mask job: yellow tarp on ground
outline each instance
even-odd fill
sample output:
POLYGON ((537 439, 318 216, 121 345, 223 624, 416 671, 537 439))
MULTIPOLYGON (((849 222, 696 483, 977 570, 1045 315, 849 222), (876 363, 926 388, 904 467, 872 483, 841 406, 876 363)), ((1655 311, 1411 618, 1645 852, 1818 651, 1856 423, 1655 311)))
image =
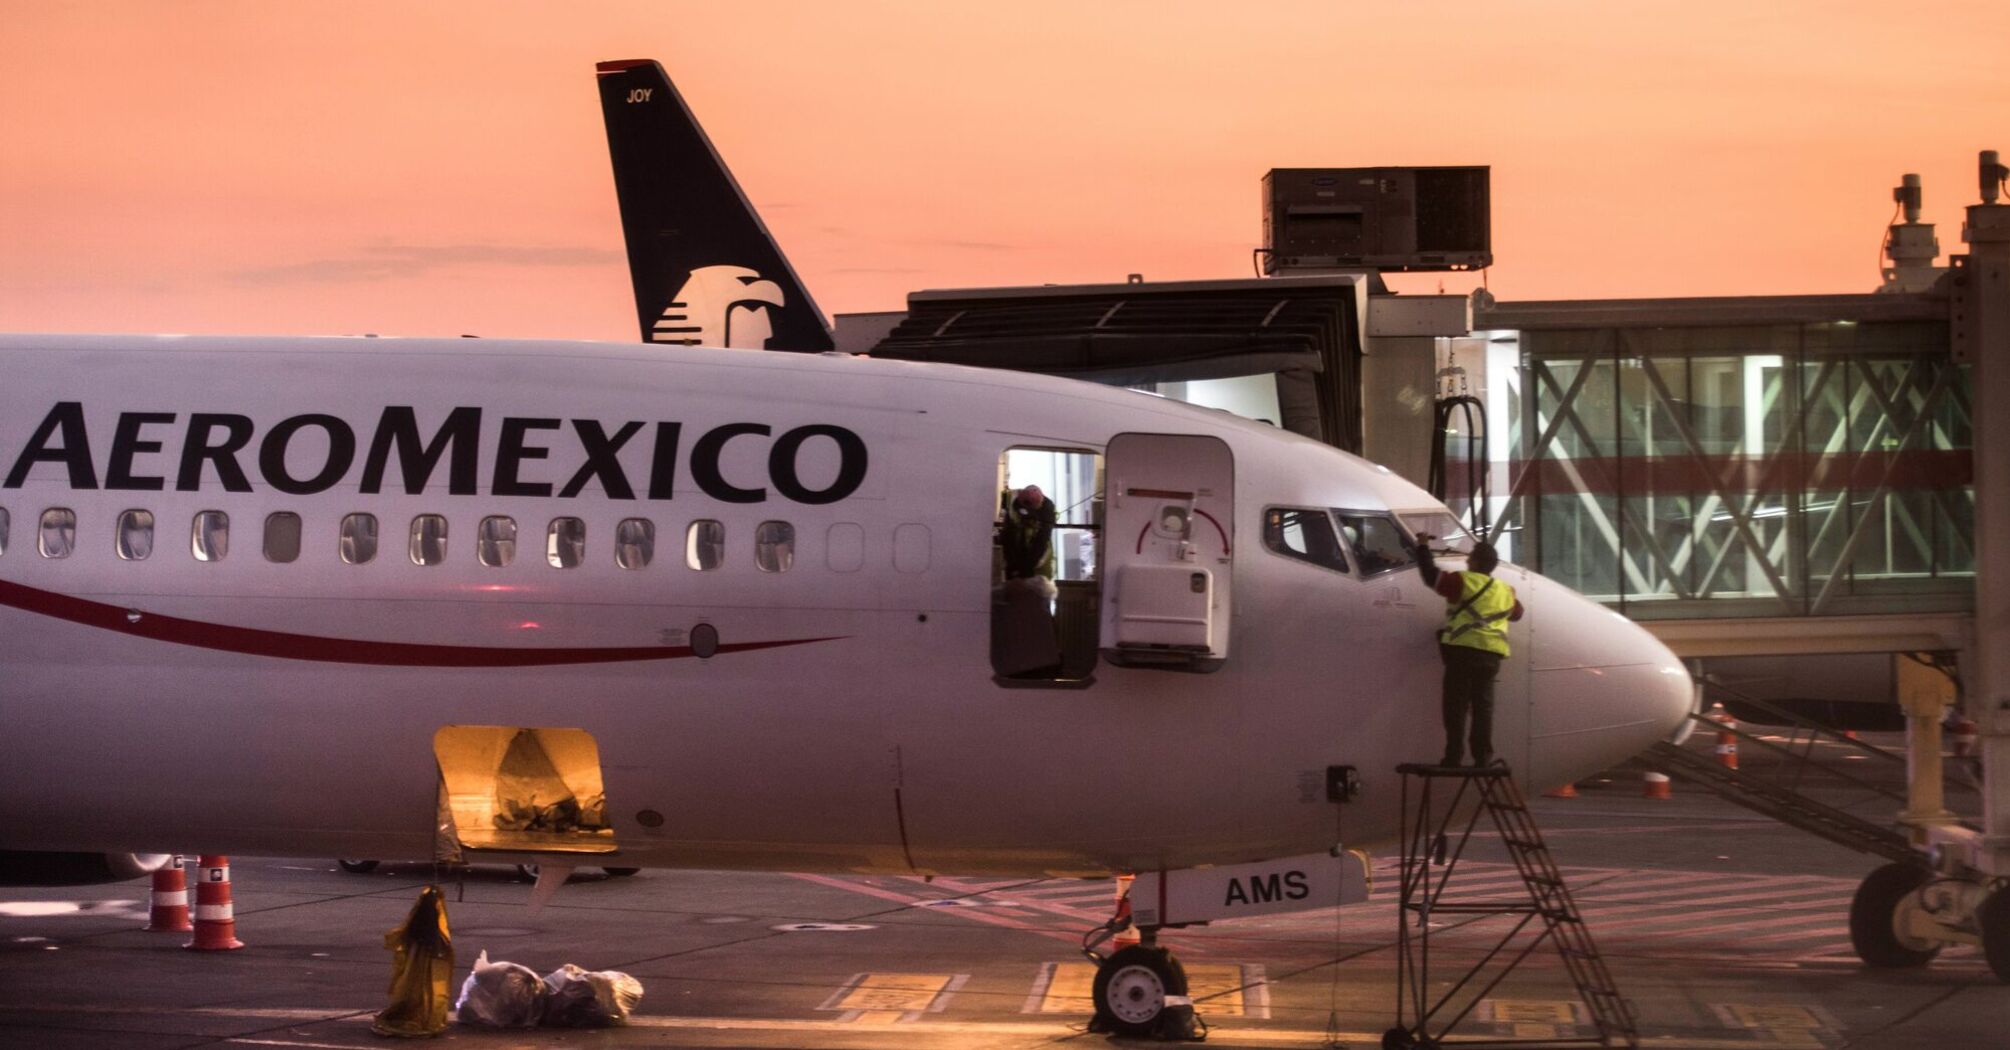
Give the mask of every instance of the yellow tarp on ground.
POLYGON ((372 1028, 376 1034, 397 1037, 425 1037, 437 1035, 447 1027, 450 1002, 449 988, 453 967, 452 945, 444 899, 438 887, 430 886, 425 889, 403 923, 384 934, 385 947, 395 953, 387 1007, 376 1015, 372 1028))

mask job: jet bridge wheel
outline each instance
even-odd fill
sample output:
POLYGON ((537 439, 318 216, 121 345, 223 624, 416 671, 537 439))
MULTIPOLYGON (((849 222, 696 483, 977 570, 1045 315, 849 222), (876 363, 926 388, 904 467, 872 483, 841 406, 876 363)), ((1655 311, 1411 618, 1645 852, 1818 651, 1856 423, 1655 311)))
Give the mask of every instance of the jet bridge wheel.
POLYGON ((1999 980, 2010 982, 2010 886, 2002 886, 1986 897, 1976 912, 1976 922, 1980 929, 1983 951, 1990 968, 1999 980))
MULTIPOLYGON (((1850 941, 1862 961, 1870 966, 1884 968, 1907 968, 1924 966, 1939 953, 1940 943, 1918 940, 1903 931, 1905 912, 1919 908, 1917 890, 1931 879, 1930 870, 1906 863, 1891 863, 1875 870, 1862 881, 1852 900, 1849 916, 1850 941)), ((2002 941, 2006 967, 1997 971, 2000 978, 2010 966, 2010 922, 2003 923, 2002 941)), ((2001 907, 2010 920, 2010 901, 2001 907)), ((1999 892, 1991 901, 2003 897, 1999 892)))
POLYGON ((1169 997, 1186 997, 1187 983, 1183 968, 1166 948, 1137 946, 1125 947, 1099 964, 1092 985, 1092 996, 1095 1012, 1091 1031, 1107 1031, 1126 1036, 1148 1036, 1158 1034, 1166 1020, 1169 997))

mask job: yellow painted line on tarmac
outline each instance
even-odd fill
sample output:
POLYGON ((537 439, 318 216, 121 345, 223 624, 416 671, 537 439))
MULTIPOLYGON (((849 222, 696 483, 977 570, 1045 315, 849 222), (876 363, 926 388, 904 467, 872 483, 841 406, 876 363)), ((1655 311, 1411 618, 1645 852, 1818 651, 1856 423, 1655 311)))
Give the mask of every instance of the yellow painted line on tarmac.
POLYGON ((913 1023, 925 1013, 942 1011, 946 1006, 950 993, 968 977, 954 974, 863 973, 857 975, 817 1009, 841 1013, 840 1022, 852 1024, 880 1024, 913 1023))
MULTIPOLYGON (((1194 1002, 1195 1011, 1211 1022, 1218 1017, 1269 1018, 1268 994, 1260 966, 1208 963, 1185 965, 1189 996, 1194 1002)), ((1024 1012, 1047 1014, 1089 1014, 1093 1008, 1093 984, 1096 967, 1090 963, 1047 963, 1024 1012)))
MULTIPOLYGON (((849 1022, 836 1019, 797 1019, 738 1017, 677 1016, 642 1014, 629 1017, 629 1027, 665 1030, 713 1031, 789 1035, 870 1032, 1044 1038, 1079 1036, 1079 1021, 1039 1020, 988 1022, 923 1021, 919 1023, 879 1021, 849 1022)), ((1216 1025, 1212 1027, 1212 1041, 1251 1047, 1326 1047, 1333 1038, 1341 1042, 1379 1045, 1384 1031, 1338 1031, 1216 1025)), ((167 1010, 112 1006, 91 1008, 95 1013, 178 1013, 255 1018, 282 1018, 345 1027, 367 1025, 376 1008, 287 1009, 210 1007, 167 1010)), ((1742 1034, 1735 1037, 1647 1036, 1639 1044, 1649 1050, 1767 1050, 1782 1046, 1819 1046, 1818 1042, 1773 1042, 1742 1034)), ((76 1012, 75 1006, 34 1005, 0 1007, 0 1014, 76 1012)), ((243 1036, 223 1041, 257 1045, 327 1047, 344 1045, 286 1041, 255 1042, 243 1036)))

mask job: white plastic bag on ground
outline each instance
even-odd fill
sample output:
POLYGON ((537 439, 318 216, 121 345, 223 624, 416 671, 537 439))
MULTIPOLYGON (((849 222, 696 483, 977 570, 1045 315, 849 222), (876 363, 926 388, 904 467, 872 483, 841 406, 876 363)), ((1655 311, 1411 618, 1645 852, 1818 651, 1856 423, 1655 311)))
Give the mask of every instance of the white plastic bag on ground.
POLYGON ((626 973, 614 971, 586 971, 574 964, 566 964, 543 979, 545 994, 542 1024, 557 1027, 599 1027, 623 1024, 642 996, 643 988, 639 981, 626 973))
POLYGON ((504 1028, 531 1027, 538 1024, 544 1012, 546 987, 535 971, 523 965, 507 962, 489 963, 485 950, 479 956, 463 985, 455 1009, 460 1023, 504 1028))

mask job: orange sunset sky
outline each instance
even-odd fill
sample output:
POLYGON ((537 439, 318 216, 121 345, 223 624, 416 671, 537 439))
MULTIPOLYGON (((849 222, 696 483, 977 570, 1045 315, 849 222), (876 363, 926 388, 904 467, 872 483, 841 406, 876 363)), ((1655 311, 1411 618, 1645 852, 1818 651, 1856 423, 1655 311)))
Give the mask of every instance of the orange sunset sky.
MULTIPOLYGON (((2010 147, 2010 2, 1748 2, 1187 2, 481 3, 0 2, 0 330, 455 334, 634 339, 636 332, 592 66, 603 58, 662 60, 827 313, 901 308, 911 288, 1246 276, 1260 233, 1259 179, 1270 166, 1492 165, 1496 293, 1502 299, 1870 291, 1897 176, 1920 171, 1944 251, 1959 251, 1960 208, 1976 201, 1975 151, 2010 147)), ((1435 275, 1397 285, 1432 291, 1435 275)))

